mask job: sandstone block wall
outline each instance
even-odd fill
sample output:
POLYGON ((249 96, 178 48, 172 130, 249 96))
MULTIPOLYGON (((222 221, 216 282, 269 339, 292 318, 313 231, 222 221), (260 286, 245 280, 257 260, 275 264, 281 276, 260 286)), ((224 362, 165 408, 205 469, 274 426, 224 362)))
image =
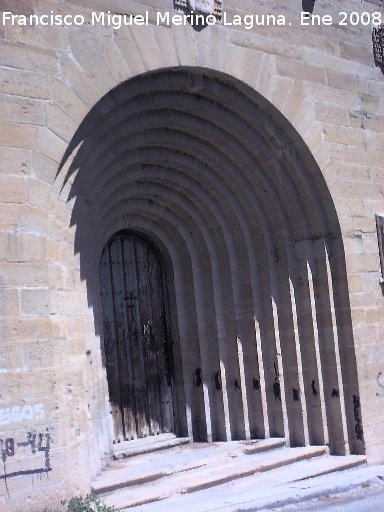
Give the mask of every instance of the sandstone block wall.
MULTIPOLYGON (((2 0, 0 9, 22 14, 45 13, 80 14, 90 21, 92 9, 134 14, 149 10, 150 26, 113 28, 87 25, 72 28, 0 26, 0 440, 0 449, 6 473, 0 469, 0 511, 28 510, 32 512, 89 490, 91 478, 101 471, 111 452, 111 429, 107 399, 107 384, 101 356, 99 334, 95 333, 92 307, 88 305, 86 283, 80 277, 80 257, 74 250, 76 226, 70 226, 73 199, 68 199, 71 182, 62 187, 65 169, 57 176, 60 162, 75 131, 94 104, 118 84, 141 73, 172 66, 198 66, 223 72, 243 81, 273 103, 300 134, 322 171, 338 212, 344 243, 367 457, 371 462, 384 459, 384 377, 383 331, 384 327, 384 300, 380 283, 380 267, 374 214, 384 213, 384 75, 373 65, 371 26, 298 27, 297 22, 301 2, 297 0, 266 2, 224 0, 223 7, 229 17, 238 14, 277 12, 285 14, 295 27, 226 27, 219 24, 196 33, 190 27, 158 26, 154 23, 157 10, 173 10, 172 0, 16 0, 2 0)), ((323 0, 316 0, 316 13, 337 16, 340 11, 384 11, 380 6, 368 2, 336 0, 331 4, 323 0)))

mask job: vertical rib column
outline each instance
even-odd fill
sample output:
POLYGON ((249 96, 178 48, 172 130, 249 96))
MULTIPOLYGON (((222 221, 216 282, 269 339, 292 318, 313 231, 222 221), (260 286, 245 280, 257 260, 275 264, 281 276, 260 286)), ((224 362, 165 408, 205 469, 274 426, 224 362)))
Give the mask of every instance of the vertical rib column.
POLYGON ((331 453, 337 455, 344 455, 347 453, 346 446, 347 437, 346 436, 345 413, 342 409, 340 398, 340 373, 337 360, 339 359, 336 353, 337 331, 335 320, 333 301, 331 297, 329 265, 325 248, 324 241, 322 240, 316 243, 316 247, 315 260, 312 273, 314 286, 317 324, 319 329, 319 349, 321 361, 321 368, 324 391, 325 404, 329 438, 329 445, 331 453))
POLYGON ((243 267, 248 269, 249 275, 243 277, 246 297, 245 302, 245 313, 247 340, 247 351, 245 361, 245 366, 247 374, 248 396, 249 425, 251 438, 266 438, 270 437, 269 412, 273 417, 272 408, 281 412, 281 408, 272 396, 270 411, 268 411, 268 404, 266 388, 267 375, 265 369, 265 360, 271 369, 276 359, 276 344, 267 342, 263 343, 260 324, 263 320, 263 309, 260 297, 269 292, 263 291, 259 273, 260 265, 257 246, 251 232, 250 227, 242 212, 236 207, 236 212, 243 228, 243 233, 245 245, 244 253, 240 253, 243 267))
POLYGON ((343 436, 345 444, 345 451, 347 455, 350 453, 349 448, 347 426, 345 408, 344 389, 342 377, 340 358, 339 340, 335 308, 335 301, 333 287, 332 276, 329 259, 329 253, 326 246, 325 248, 326 254, 326 268, 330 302, 334 343, 335 357, 337 376, 339 397, 341 414, 343 432, 343 436))
POLYGON ((273 385, 273 390, 275 397, 275 401, 279 400, 281 403, 283 422, 283 431, 286 438, 290 441, 290 421, 289 421, 285 387, 286 383, 284 372, 282 348, 281 347, 278 307, 276 299, 272 296, 271 298, 274 335, 276 343, 276 360, 273 364, 275 373, 275 379, 273 385))
POLYGON ((324 444, 324 433, 323 426, 324 422, 322 412, 319 391, 319 375, 318 360, 316 356, 316 346, 317 332, 315 332, 314 323, 316 320, 313 316, 314 312, 312 311, 309 278, 307 267, 305 245, 299 242, 296 246, 296 252, 300 257, 291 256, 293 271, 295 276, 293 280, 295 284, 291 286, 292 293, 295 297, 294 301, 295 305, 295 328, 297 343, 297 352, 300 357, 299 362, 300 375, 303 397, 303 406, 306 443, 318 445, 324 444), (299 253, 302 249, 303 254, 299 253))
POLYGON ((255 245, 255 253, 258 257, 253 262, 255 266, 251 266, 253 279, 253 286, 255 325, 256 332, 260 332, 260 339, 257 341, 261 349, 265 379, 260 383, 264 387, 267 410, 268 425, 269 435, 273 437, 285 437, 285 432, 288 427, 287 415, 284 396, 281 392, 281 378, 282 372, 279 333, 277 324, 276 309, 272 295, 270 283, 270 275, 271 269, 269 265, 263 239, 256 239, 259 243, 255 245))
MULTIPOLYGON (((309 262, 307 262, 308 284, 309 288, 311 312, 311 316, 313 324, 313 329, 315 349, 315 357, 317 364, 317 370, 316 374, 313 374, 313 379, 311 382, 312 393, 317 397, 320 403, 322 422, 322 431, 315 432, 316 425, 314 425, 310 431, 310 440, 311 444, 322 444, 329 445, 329 440, 324 390, 324 384, 321 369, 321 362, 319 342, 319 331, 317 317, 316 299, 314 289, 313 278, 311 268, 314 266, 311 247, 308 251, 309 257, 309 262)), ((313 405, 308 408, 310 415, 312 412, 313 405)), ((311 419, 309 418, 309 424, 311 424, 311 419)), ((317 408, 316 402, 314 407, 317 408)), ((320 415, 318 412, 316 416, 320 415)))
MULTIPOLYGON (((258 373, 258 367, 257 356, 252 349, 249 338, 250 334, 247 330, 247 320, 246 309, 245 288, 242 282, 242 270, 240 264, 239 259, 244 251, 244 245, 239 242, 235 248, 234 240, 228 236, 227 229, 225 235, 229 249, 230 269, 233 294, 234 312, 236 332, 237 352, 237 356, 239 372, 239 382, 235 380, 235 391, 241 392, 243 421, 237 427, 237 435, 235 438, 251 439, 250 422, 250 418, 252 418, 252 430, 255 431, 256 425, 255 413, 258 402, 253 397, 255 391, 253 385, 252 372, 258 373), (256 364, 256 368, 252 366, 256 364)), ((261 407, 257 407, 260 413, 261 407)))
POLYGON ((196 381, 196 377, 195 370, 201 366, 201 358, 198 339, 196 320, 196 313, 193 294, 189 292, 193 290, 192 275, 186 275, 186 257, 182 265, 178 260, 174 260, 175 289, 178 327, 180 340, 183 374, 184 387, 186 396, 186 410, 188 430, 189 437, 200 441, 204 440, 208 441, 208 432, 211 432, 211 428, 208 422, 207 417, 209 418, 209 395, 200 383, 196 381))
MULTIPOLYGON (((203 269, 200 259, 195 250, 194 245, 188 244, 191 255, 193 274, 193 281, 195 292, 195 298, 201 358, 202 381, 205 400, 207 428, 207 438, 209 443, 213 440, 230 440, 229 406, 225 388, 215 390, 213 377, 215 369, 215 363, 218 359, 216 350, 217 334, 212 321, 209 321, 207 316, 211 310, 211 303, 208 298, 212 293, 212 282, 210 277, 207 273, 208 268, 203 269), (206 289, 209 285, 210 290, 206 289)), ((220 368, 223 372, 222 378, 225 378, 225 369, 220 356, 219 361, 220 368)))
POLYGON ((274 304, 274 311, 275 327, 278 331, 278 351, 281 355, 282 370, 284 386, 284 391, 282 388, 282 396, 284 393, 283 411, 285 405, 286 411, 287 433, 288 433, 291 446, 301 446, 305 445, 305 431, 304 418, 302 404, 303 397, 300 392, 298 365, 297 342, 293 320, 294 314, 294 307, 291 296, 290 283, 287 273, 287 262, 281 249, 275 248, 275 273, 272 273, 273 280, 272 291, 274 297, 276 297, 274 304))
POLYGON ((227 274, 229 269, 221 266, 219 263, 220 259, 215 246, 210 247, 213 260, 212 271, 214 299, 221 369, 221 383, 228 402, 228 408, 229 430, 227 430, 227 440, 244 438, 244 412, 240 381, 239 360, 237 351, 236 336, 236 329, 229 301, 229 292, 233 293, 223 277, 224 276, 223 269, 227 274))
MULTIPOLYGON (((295 288, 292 281, 292 278, 289 278, 290 292, 292 308, 292 316, 295 347, 297 365, 298 373, 299 395, 303 421, 303 428, 304 444, 309 445, 309 439, 307 415, 307 405, 306 401, 307 397, 305 392, 304 385, 303 366, 299 336, 298 315, 296 301, 296 295, 295 288)), ((295 395, 295 390, 294 393, 293 399, 297 401, 295 395)), ((305 340, 307 344, 309 340, 305 340)))
POLYGON ((339 343, 340 365, 344 391, 344 404, 348 434, 350 452, 354 454, 365 454, 365 447, 358 382, 356 356, 353 340, 353 333, 351 319, 351 313, 349 305, 343 300, 343 296, 348 295, 348 285, 347 280, 342 278, 345 276, 345 258, 342 240, 331 241, 328 247, 332 247, 332 265, 331 272, 333 284, 333 293, 335 308, 336 318, 339 334, 339 343))

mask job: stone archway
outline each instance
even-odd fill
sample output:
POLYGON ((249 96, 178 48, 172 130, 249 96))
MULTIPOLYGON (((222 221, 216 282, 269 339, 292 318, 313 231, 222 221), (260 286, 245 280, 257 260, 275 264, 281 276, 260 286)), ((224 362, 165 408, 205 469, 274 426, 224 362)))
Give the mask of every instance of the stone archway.
POLYGON ((67 173, 66 182, 76 170, 69 198, 76 198, 71 221, 76 227, 76 250, 80 252, 82 275, 86 280, 97 320, 100 309, 95 254, 99 254, 106 240, 119 229, 134 229, 156 240, 164 249, 172 269, 175 302, 172 306, 178 341, 179 372, 175 376, 180 414, 178 429, 197 439, 226 440, 285 435, 292 446, 328 443, 332 454, 362 453, 364 449, 360 414, 358 385, 342 239, 334 205, 318 165, 293 127, 272 104, 241 82, 221 73, 199 68, 171 68, 140 75, 116 87, 95 105, 78 129, 64 157, 64 161, 82 143, 67 173))

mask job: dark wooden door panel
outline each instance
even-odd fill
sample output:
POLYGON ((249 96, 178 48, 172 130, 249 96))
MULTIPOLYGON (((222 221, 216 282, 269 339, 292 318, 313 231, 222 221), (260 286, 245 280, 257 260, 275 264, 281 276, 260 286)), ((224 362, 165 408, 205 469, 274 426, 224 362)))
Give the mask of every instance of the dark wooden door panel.
POLYGON ((149 435, 148 419, 148 399, 146 389, 146 371, 143 354, 142 346, 141 323, 137 282, 137 265, 135 251, 135 243, 134 239, 130 238, 122 240, 126 281, 126 297, 125 304, 130 326, 129 338, 130 352, 129 356, 131 361, 133 372, 133 388, 136 401, 135 406, 135 414, 137 426, 137 433, 138 437, 144 437, 149 435))
MULTIPOLYGON (((153 295, 157 294, 157 288, 151 290, 149 284, 149 276, 155 263, 151 259, 147 248, 141 244, 135 244, 135 253, 137 265, 136 271, 138 294, 138 301, 142 326, 141 339, 142 351, 146 373, 146 378, 148 402, 148 421, 151 433, 156 435, 162 428, 162 423, 159 390, 159 381, 161 378, 161 368, 159 372, 157 364, 156 344, 161 343, 161 333, 154 332, 154 324, 156 321, 156 316, 162 312, 157 310, 152 310, 152 301, 153 295)), ((155 284, 158 288, 159 281, 155 284)))
POLYGON ((115 354, 117 358, 113 360, 113 365, 117 367, 118 380, 118 384, 120 391, 120 406, 122 418, 122 439, 131 439, 136 437, 136 430, 135 419, 131 413, 135 408, 135 395, 132 391, 132 371, 129 346, 130 327, 126 312, 124 301, 125 294, 124 275, 124 266, 122 246, 120 240, 116 240, 111 243, 109 248, 110 256, 110 267, 112 287, 112 299, 115 318, 115 340, 116 350, 115 354))
POLYGON ((156 291, 161 283, 161 278, 160 269, 151 259, 151 254, 147 252, 147 258, 143 257, 143 261, 148 261, 147 270, 145 273, 146 278, 144 281, 148 292, 144 295, 149 298, 150 302, 148 306, 152 312, 152 321, 150 325, 150 329, 152 334, 152 344, 149 352, 150 356, 153 360, 155 371, 158 376, 157 383, 157 391, 159 398, 160 409, 162 413, 161 418, 163 427, 163 431, 170 432, 173 428, 173 409, 168 405, 172 403, 171 389, 168 383, 167 367, 164 365, 164 361, 169 367, 169 354, 167 354, 167 337, 167 333, 165 327, 165 317, 164 306, 160 300, 161 298, 156 291))
POLYGON ((119 368, 114 362, 118 360, 116 337, 116 331, 111 274, 110 252, 107 246, 103 251, 100 263, 100 279, 101 297, 103 313, 104 347, 107 377, 109 389, 110 403, 114 429, 114 440, 120 440, 124 438, 123 429, 123 415, 121 407, 121 393, 119 373, 119 368))
POLYGON ((114 428, 115 442, 154 435, 164 432, 174 432, 174 416, 170 373, 170 341, 166 326, 166 300, 161 265, 155 252, 150 245, 137 236, 129 234, 114 237, 103 251, 100 262, 100 278, 104 331, 104 340, 107 375, 114 428))

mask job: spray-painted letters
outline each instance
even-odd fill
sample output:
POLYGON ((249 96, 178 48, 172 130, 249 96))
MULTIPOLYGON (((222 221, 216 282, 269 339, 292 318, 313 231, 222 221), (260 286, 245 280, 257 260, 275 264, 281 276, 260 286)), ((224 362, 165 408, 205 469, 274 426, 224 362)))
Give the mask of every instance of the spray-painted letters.
POLYGON ((49 473, 52 469, 50 459, 50 454, 51 438, 48 428, 41 432, 28 432, 23 439, 16 439, 11 437, 4 439, 0 439, 0 455, 2 463, 0 466, 0 480, 6 480, 12 477, 23 475, 49 473))
POLYGON ((36 404, 34 405, 30 405, 16 406, 4 408, 0 408, 0 425, 7 425, 16 423, 21 422, 25 420, 30 421, 36 420, 37 421, 44 419, 45 415, 45 409, 43 404, 36 404))

